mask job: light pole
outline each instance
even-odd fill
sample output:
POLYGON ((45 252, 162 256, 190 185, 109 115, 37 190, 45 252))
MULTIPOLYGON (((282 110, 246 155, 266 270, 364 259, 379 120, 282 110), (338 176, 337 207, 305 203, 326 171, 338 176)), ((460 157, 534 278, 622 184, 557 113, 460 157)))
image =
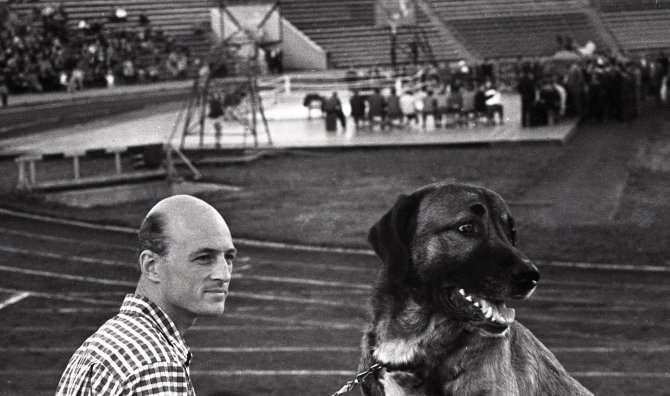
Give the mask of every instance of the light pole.
POLYGON ((401 16, 399 13, 393 13, 389 24, 390 26, 390 58, 393 69, 397 68, 397 32, 398 22, 401 16))

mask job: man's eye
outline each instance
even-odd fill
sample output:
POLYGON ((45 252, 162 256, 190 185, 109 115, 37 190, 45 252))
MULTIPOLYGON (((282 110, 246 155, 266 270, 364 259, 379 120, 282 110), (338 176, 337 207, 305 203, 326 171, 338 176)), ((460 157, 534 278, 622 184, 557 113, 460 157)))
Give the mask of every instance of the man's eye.
POLYGON ((211 260, 211 256, 209 255, 201 255, 196 257, 196 261, 206 262, 211 260))
POLYGON ((472 234, 474 231, 474 226, 472 223, 468 222, 463 224, 458 227, 458 231, 463 234, 472 234))

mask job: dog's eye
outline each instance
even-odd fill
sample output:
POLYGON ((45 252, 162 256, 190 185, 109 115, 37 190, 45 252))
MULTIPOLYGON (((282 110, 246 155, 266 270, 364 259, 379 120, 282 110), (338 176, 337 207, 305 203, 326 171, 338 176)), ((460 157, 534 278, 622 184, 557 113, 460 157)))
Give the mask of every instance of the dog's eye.
POLYGON ((461 233, 466 234, 472 234, 474 231, 474 226, 472 223, 468 222, 463 224, 458 227, 458 231, 461 233))

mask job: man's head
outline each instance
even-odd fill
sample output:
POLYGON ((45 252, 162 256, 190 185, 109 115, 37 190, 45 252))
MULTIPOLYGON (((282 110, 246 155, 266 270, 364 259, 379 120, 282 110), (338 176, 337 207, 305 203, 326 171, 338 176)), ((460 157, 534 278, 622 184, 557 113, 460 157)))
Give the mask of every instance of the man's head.
POLYGON ((160 306, 178 324, 187 323, 200 316, 220 316, 223 312, 232 270, 232 263, 236 253, 228 227, 221 215, 207 203, 195 197, 184 195, 177 195, 162 200, 149 211, 140 228, 139 235, 139 256, 138 261, 141 272, 138 291, 160 306))

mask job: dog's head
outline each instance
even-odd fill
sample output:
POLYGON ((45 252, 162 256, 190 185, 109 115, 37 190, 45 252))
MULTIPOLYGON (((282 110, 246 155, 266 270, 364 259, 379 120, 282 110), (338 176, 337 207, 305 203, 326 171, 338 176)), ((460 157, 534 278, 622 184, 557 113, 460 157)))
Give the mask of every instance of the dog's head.
POLYGON ((511 299, 525 299, 533 292, 539 279, 539 273, 531 261, 515 247, 516 241, 514 222, 508 207, 499 195, 485 188, 456 184, 434 184, 422 188, 407 196, 401 196, 391 210, 371 228, 368 239, 377 254, 385 264, 383 287, 392 294, 407 291, 423 305, 446 315, 486 334, 502 334, 514 320, 514 310, 504 304, 511 299))

